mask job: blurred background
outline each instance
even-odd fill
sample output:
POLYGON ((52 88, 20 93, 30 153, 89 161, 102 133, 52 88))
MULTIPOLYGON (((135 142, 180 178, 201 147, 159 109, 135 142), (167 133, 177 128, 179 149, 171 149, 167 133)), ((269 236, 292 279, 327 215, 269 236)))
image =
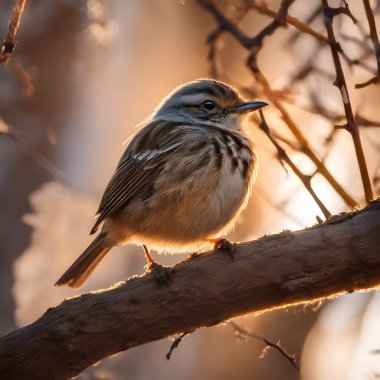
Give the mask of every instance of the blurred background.
MULTIPOLYGON (((48 308, 80 292, 107 287, 132 275, 144 273, 145 259, 141 247, 129 246, 113 249, 80 290, 53 287, 55 281, 90 242, 89 234, 101 195, 123 151, 122 143, 135 131, 135 127, 150 114, 161 98, 181 83, 210 75, 206 38, 215 27, 214 19, 193 0, 180 1, 152 0, 66 0, 52 1, 35 0, 27 2, 17 37, 18 45, 8 65, 0 67, 0 242, 0 336, 34 321, 48 308)), ((301 306, 237 318, 236 324, 276 342, 280 340, 288 352, 295 354, 303 370, 300 374, 276 351, 270 350, 260 359, 264 345, 261 341, 239 339, 230 324, 199 330, 187 337, 174 352, 170 361, 165 360, 172 341, 165 340, 138 347, 105 360, 81 375, 82 379, 277 379, 370 379, 380 377, 380 356, 373 351, 380 349, 380 296, 375 292, 344 296, 315 305, 301 306)), ((315 50, 315 41, 309 36, 295 35, 295 30, 289 27, 278 29, 266 42, 259 58, 260 66, 274 90, 290 90, 286 106, 313 148, 345 190, 360 204, 364 204, 363 190, 351 138, 345 130, 338 130, 332 136, 333 124, 326 114, 343 115, 342 102, 338 90, 332 86, 334 72, 329 47, 315 50), (319 74, 297 80, 297 73, 311 60, 319 74), (324 115, 318 114, 317 105, 322 106, 324 115)), ((273 146, 255 124, 247 121, 247 131, 255 141, 260 160, 259 175, 250 204, 230 238, 237 242, 288 229, 298 229, 314 224, 322 214, 297 177, 279 164, 273 146)), ((363 55, 363 46, 354 41, 364 32, 349 19, 340 17, 335 25, 348 36, 343 47, 349 56, 365 61, 367 67, 343 64, 354 109, 368 120, 380 121, 379 84, 356 90, 353 86, 370 78, 376 68, 375 56, 363 55)), ((231 84, 248 92, 257 93, 255 80, 244 64, 248 53, 227 34, 220 42, 220 69, 231 84)), ((380 137, 378 124, 374 121, 360 130, 370 176, 375 193, 379 194, 380 137)), ((316 175, 312 181, 313 187, 332 214, 350 209, 322 176, 316 175)), ((249 36, 257 34, 271 19, 251 10, 241 22, 241 27, 249 36)), ((289 13, 305 22, 320 4, 320 0, 296 0, 289 13)), ((271 107, 264 111, 270 126, 287 138, 291 136, 275 108, 271 107)), ((14 1, 0 0, 0 37, 5 37, 14 1)), ((303 172, 311 174, 315 170, 309 159, 299 152, 287 147, 293 160, 303 172)), ((362 2, 353 0, 348 3, 367 35, 368 29, 362 2)), ((160 263, 169 265, 185 260, 185 255, 154 255, 160 263)), ((218 6, 232 18, 238 10, 234 1, 217 1, 218 6)), ((326 34, 320 15, 309 23, 317 30, 326 34)), ((371 2, 376 9, 376 23, 380 23, 378 2, 371 2)), ((277 9, 280 1, 267 1, 270 8, 277 9)))

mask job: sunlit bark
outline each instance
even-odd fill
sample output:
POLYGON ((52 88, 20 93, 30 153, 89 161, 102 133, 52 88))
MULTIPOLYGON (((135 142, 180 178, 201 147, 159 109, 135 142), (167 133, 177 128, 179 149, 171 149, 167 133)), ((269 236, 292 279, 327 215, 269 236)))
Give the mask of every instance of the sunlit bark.
POLYGON ((227 253, 205 254, 187 260, 174 267, 175 272, 169 284, 163 286, 151 275, 133 278, 112 288, 82 295, 65 301, 60 305, 47 311, 39 320, 0 339, 0 379, 32 378, 45 379, 65 379, 79 374, 83 369, 110 355, 181 332, 190 332, 200 327, 214 325, 233 317, 247 313, 267 310, 297 303, 306 303, 325 297, 376 287, 380 282, 380 200, 376 200, 362 210, 334 216, 325 223, 307 229, 294 232, 287 231, 239 245, 233 261, 227 253))

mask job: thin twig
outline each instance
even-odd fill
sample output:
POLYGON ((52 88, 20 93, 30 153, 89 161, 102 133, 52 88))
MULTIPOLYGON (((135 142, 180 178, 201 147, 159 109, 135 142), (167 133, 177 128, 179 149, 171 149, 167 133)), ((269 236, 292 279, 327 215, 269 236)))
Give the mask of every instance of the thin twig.
POLYGON ((353 208, 357 206, 357 203, 336 180, 329 171, 324 164, 313 151, 293 119, 279 100, 278 94, 270 88, 270 86, 263 74, 259 69, 257 63, 257 56, 262 48, 264 38, 274 33, 276 29, 285 25, 286 27, 286 16, 289 8, 293 1, 286 0, 282 0, 279 9, 274 18, 265 28, 254 37, 250 38, 246 36, 240 31, 237 33, 237 27, 230 20, 225 17, 215 4, 208 0, 198 0, 198 3, 206 10, 213 15, 218 24, 217 30, 222 30, 228 32, 244 47, 250 52, 247 62, 248 67, 254 75, 263 92, 280 112, 283 119, 300 144, 301 151, 311 159, 319 171, 349 206, 353 208))
POLYGON ((375 54, 377 66, 377 75, 369 80, 363 83, 355 85, 355 88, 362 88, 367 86, 370 84, 377 84, 380 80, 380 46, 376 28, 375 18, 370 4, 369 0, 363 0, 363 2, 370 31, 370 35, 375 54))
MULTIPOLYGON (((219 44, 220 38, 222 34, 225 30, 225 27, 219 24, 218 24, 217 28, 212 32, 208 36, 206 41, 209 46, 208 58, 210 65, 210 75, 215 78, 219 78, 221 74, 220 52, 221 48, 221 44, 219 44)), ((211 12, 216 12, 215 20, 221 20, 222 24, 225 25, 235 23, 237 23, 243 19, 249 10, 249 7, 244 0, 237 8, 232 21, 227 20, 218 10, 212 3, 206 2, 201 0, 197 2, 203 7, 211 12)))
POLYGON ((361 127, 371 128, 371 127, 375 128, 379 128, 380 126, 380 121, 377 121, 369 119, 360 115, 361 114, 357 114, 355 115, 355 119, 356 121, 358 126, 361 127))
POLYGON ((15 0, 15 4, 9 25, 8 32, 2 44, 0 56, 0 62, 5 64, 9 61, 11 54, 14 50, 16 43, 15 38, 17 31, 19 27, 21 16, 23 12, 25 6, 26 0, 15 0))
POLYGON ((26 98, 34 94, 35 88, 33 83, 30 77, 24 68, 13 60, 10 64, 16 76, 20 83, 21 91, 22 89, 22 93, 26 98))
MULTIPOLYGON (((287 14, 286 15, 286 22, 298 30, 303 33, 311 36, 317 39, 320 43, 328 44, 328 38, 321 33, 315 30, 308 25, 304 23, 298 19, 287 14)), ((250 2, 251 8, 262 14, 266 15, 274 19, 278 18, 278 13, 269 7, 266 3, 260 2, 260 3, 254 0, 250 2)))
MULTIPOLYGON (((311 25, 314 20, 320 15, 321 10, 321 6, 319 4, 307 18, 306 17, 305 24, 307 25, 311 25)), ((303 34, 298 30, 293 32, 288 41, 289 45, 290 45, 296 42, 296 40, 303 34)))
POLYGON ((244 337, 249 337, 263 341, 267 346, 265 347, 264 348, 260 357, 261 358, 263 357, 268 347, 271 347, 278 351, 285 359, 289 361, 294 368, 298 371, 300 371, 300 367, 297 365, 295 356, 293 353, 292 355, 288 353, 284 347, 279 343, 281 342, 275 343, 264 337, 262 337, 254 333, 248 331, 239 326, 234 322, 230 320, 230 325, 234 328, 235 332, 244 337))
POLYGON ((323 10, 323 18, 329 39, 331 52, 336 72, 336 78, 333 84, 340 90, 344 106, 347 122, 345 129, 351 134, 353 141, 364 190, 366 202, 372 201, 373 195, 369 175, 357 125, 355 119, 344 74, 338 52, 341 49, 339 44, 337 43, 332 25, 334 16, 341 14, 347 14, 352 20, 353 17, 347 5, 345 7, 337 8, 331 8, 328 4, 328 0, 322 0, 323 10))
POLYGON ((257 81, 262 84, 263 90, 273 104, 280 112, 284 122, 286 123, 288 127, 300 144, 300 149, 305 155, 309 157, 316 166, 320 174, 326 178, 326 179, 335 190, 349 206, 353 208, 357 206, 357 202, 353 199, 337 181, 327 168, 323 162, 314 152, 294 120, 290 114, 279 100, 271 96, 271 89, 268 82, 261 71, 259 69, 254 59, 248 60, 248 65, 256 76, 257 81))
POLYGON ((212 1, 208 0, 197 0, 198 4, 207 11, 214 17, 217 22, 219 27, 219 31, 226 31, 233 35, 243 46, 249 49, 252 44, 252 39, 241 32, 234 22, 230 21, 216 6, 212 1))
MULTIPOLYGON (((315 38, 319 43, 327 45, 330 42, 326 36, 310 27, 308 23, 304 23, 298 19, 287 14, 286 15, 286 23, 292 26, 298 30, 298 31, 311 36, 315 38)), ((259 3, 255 0, 251 0, 249 3, 251 7, 260 13, 272 17, 275 21, 278 17, 278 12, 275 11, 269 8, 267 4, 262 2, 259 3)), ((339 52, 346 62, 351 66, 356 65, 361 67, 369 72, 373 72, 371 66, 361 60, 357 59, 353 59, 348 56, 342 49, 339 52)), ((341 9, 341 13, 347 14, 356 23, 357 21, 350 11, 347 5, 346 7, 342 8, 336 8, 337 15, 341 9)))
POLYGON ((256 195, 256 193, 263 198, 264 201, 268 203, 268 205, 281 214, 287 219, 292 222, 297 226, 300 227, 304 225, 302 221, 297 218, 299 217, 295 215, 288 211, 285 206, 284 201, 279 204, 275 203, 270 195, 268 195, 264 189, 258 188, 257 188, 255 192, 256 195))
POLYGON ((228 32, 238 40, 240 44, 248 50, 252 49, 256 46, 261 46, 263 39, 273 33, 278 27, 287 25, 286 22, 287 10, 289 7, 295 0, 282 0, 279 10, 276 14, 276 16, 259 34, 254 37, 249 37, 242 32, 233 21, 229 20, 211 0, 197 0, 198 4, 212 15, 217 22, 219 30, 222 31, 228 32))
POLYGON ((262 110, 259 110, 261 121, 258 122, 259 127, 266 135, 275 147, 277 150, 277 156, 279 160, 285 162, 291 169, 301 181, 307 190, 319 207, 324 215, 327 220, 331 215, 331 214, 323 203, 316 194, 311 186, 311 182, 312 176, 306 175, 301 172, 289 157, 286 152, 280 145, 272 135, 263 113, 262 110))
POLYGON ((190 333, 188 332, 184 332, 177 337, 176 337, 171 345, 169 352, 166 355, 167 360, 170 360, 171 356, 173 352, 178 346, 184 337, 188 335, 190 333))
POLYGON ((59 180, 63 183, 71 187, 71 188, 75 188, 75 186, 68 177, 49 160, 41 154, 33 149, 24 141, 15 134, 10 126, 0 117, 0 136, 4 136, 9 138, 15 145, 19 149, 36 163, 47 172, 55 178, 59 180))

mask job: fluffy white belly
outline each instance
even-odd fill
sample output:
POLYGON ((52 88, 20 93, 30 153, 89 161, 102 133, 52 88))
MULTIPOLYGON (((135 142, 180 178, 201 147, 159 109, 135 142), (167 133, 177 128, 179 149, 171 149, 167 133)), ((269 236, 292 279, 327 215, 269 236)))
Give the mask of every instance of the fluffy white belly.
POLYGON ((250 192, 252 177, 251 172, 245 179, 239 170, 232 170, 231 166, 225 163, 221 169, 213 172, 201 173, 190 181, 186 181, 177 187, 159 187, 155 190, 160 193, 160 197, 152 197, 152 201, 142 204, 141 199, 132 202, 117 219, 108 221, 114 225, 109 230, 113 231, 114 239, 124 243, 143 243, 154 249, 175 252, 180 252, 198 250, 205 244, 207 238, 222 236, 233 228, 237 218, 246 205, 250 192))

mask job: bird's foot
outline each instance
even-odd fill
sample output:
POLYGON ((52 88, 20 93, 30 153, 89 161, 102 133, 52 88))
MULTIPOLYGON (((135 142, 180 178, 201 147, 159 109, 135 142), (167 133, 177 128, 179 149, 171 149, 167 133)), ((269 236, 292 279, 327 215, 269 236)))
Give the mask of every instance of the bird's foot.
POLYGON ((195 259, 200 256, 200 253, 198 252, 195 252, 191 253, 189 257, 187 258, 191 260, 195 259))
POLYGON ((162 283, 163 284, 167 284, 169 281, 174 271, 174 269, 170 267, 166 267, 162 265, 161 265, 154 261, 146 245, 143 245, 144 252, 147 260, 147 264, 146 267, 147 268, 147 272, 152 273, 153 273, 158 282, 162 283))
POLYGON ((215 242, 214 249, 214 253, 215 253, 220 250, 224 250, 227 251, 233 261, 236 251, 236 245, 235 243, 231 243, 229 240, 225 239, 219 239, 215 242))
POLYGON ((148 262, 147 266, 147 270, 149 273, 153 273, 158 282, 162 284, 167 284, 171 278, 172 275, 174 271, 172 267, 166 267, 157 263, 154 261, 150 262, 148 262))

